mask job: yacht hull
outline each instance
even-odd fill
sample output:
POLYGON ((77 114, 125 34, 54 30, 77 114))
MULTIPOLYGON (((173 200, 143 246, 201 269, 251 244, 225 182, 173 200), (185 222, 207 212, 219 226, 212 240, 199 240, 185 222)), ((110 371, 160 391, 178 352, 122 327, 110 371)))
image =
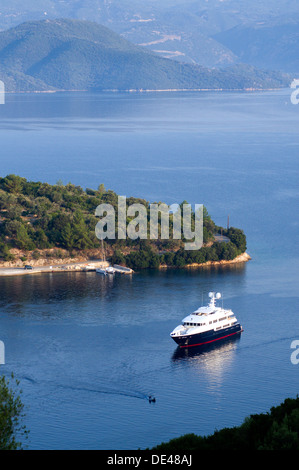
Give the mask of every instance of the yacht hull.
POLYGON ((223 328, 218 331, 212 330, 202 333, 198 334, 177 336, 172 336, 172 339, 182 348, 197 347, 201 346, 221 340, 225 340, 226 338, 230 338, 231 336, 239 334, 243 331, 241 325, 238 323, 227 328, 223 328))

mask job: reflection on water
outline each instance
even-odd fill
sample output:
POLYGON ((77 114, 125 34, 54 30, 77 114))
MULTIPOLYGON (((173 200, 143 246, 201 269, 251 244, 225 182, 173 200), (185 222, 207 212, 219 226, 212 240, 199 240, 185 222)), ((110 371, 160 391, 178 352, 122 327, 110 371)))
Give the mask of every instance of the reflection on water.
POLYGON ((97 301, 102 305, 109 301, 116 293, 114 288, 121 289, 124 284, 127 290, 132 282, 131 276, 102 276, 92 272, 88 273, 75 272, 71 273, 49 273, 10 277, 0 277, 0 287, 2 294, 0 298, 0 306, 7 311, 16 316, 39 316, 43 317, 48 316, 52 318, 58 317, 60 318, 67 317, 70 310, 74 314, 80 310, 80 315, 84 314, 84 306, 89 306, 90 302, 97 301))
POLYGON ((185 366, 189 366, 192 370, 205 378, 210 393, 214 393, 220 390, 228 372, 233 367, 235 357, 236 349, 240 340, 241 334, 238 334, 233 337, 213 343, 199 347, 187 348, 177 348, 172 357, 172 362, 183 362, 185 366))
POLYGON ((110 321, 131 323, 137 319, 136 314, 148 312, 147 319, 152 320, 157 316, 164 319, 169 310, 173 311, 174 322, 179 321, 206 300, 208 292, 212 289, 218 289, 220 282, 222 286, 223 297, 222 301, 228 306, 228 298, 235 294, 236 290, 242 289, 245 281, 247 265, 243 264, 177 270, 145 271, 132 275, 103 276, 93 272, 47 273, 10 277, 0 277, 0 308, 14 316, 56 319, 71 318, 79 318, 87 321, 109 315, 110 321), (188 304, 182 297, 182 304, 172 297, 168 299, 165 306, 165 293, 174 289, 183 296, 188 294, 188 304))
POLYGON ((182 361, 182 360, 192 362, 193 366, 195 361, 199 365, 203 364, 206 358, 209 357, 209 359, 213 358, 215 361, 234 350, 235 350, 236 345, 240 340, 241 336, 240 334, 229 338, 205 345, 197 347, 183 348, 178 347, 173 354, 172 359, 173 362, 182 361))
POLYGON ((290 362, 290 346, 292 335, 297 339, 298 325, 298 228, 294 218, 298 208, 298 111, 289 101, 289 90, 257 94, 221 93, 128 95, 61 94, 49 95, 9 95, 6 106, 0 109, 1 132, 2 174, 16 173, 30 180, 55 184, 59 180, 94 189, 102 182, 117 193, 170 204, 186 200, 192 204, 204 203, 216 224, 225 227, 229 213, 231 225, 244 229, 252 261, 243 265, 216 266, 211 268, 141 272, 134 275, 105 278, 94 273, 74 273, 48 274, 0 279, 0 339, 5 342, 7 362, 2 373, 14 372, 21 379, 32 448, 125 449, 145 448, 189 432, 203 435, 223 427, 238 425, 250 413, 263 412, 298 392, 298 368, 290 362), (198 350, 177 350, 169 334, 180 321, 204 301, 209 291, 221 291, 224 308, 231 308, 244 328, 242 336, 198 350), (150 393, 157 397, 156 406, 144 406, 150 393))

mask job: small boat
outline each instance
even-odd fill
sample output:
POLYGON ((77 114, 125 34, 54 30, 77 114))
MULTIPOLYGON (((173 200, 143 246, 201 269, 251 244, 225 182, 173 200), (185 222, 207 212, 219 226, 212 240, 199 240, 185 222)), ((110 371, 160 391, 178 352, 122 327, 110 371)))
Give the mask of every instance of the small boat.
MULTIPOLYGON (((107 274, 113 275, 115 273, 115 269, 111 266, 109 266, 105 268, 98 268, 97 267, 96 272, 103 275, 109 275, 107 274)), ((107 262, 106 261, 105 250, 104 251, 103 239, 102 241, 102 245, 103 263, 107 262)))
POLYGON ((108 274, 106 270, 106 268, 97 268, 96 271, 96 273, 104 275, 107 275, 108 274))
POLYGON ((115 274, 115 269, 111 266, 107 267, 106 270, 107 274, 113 274, 111 275, 115 274))
POLYGON ((209 292, 210 301, 209 305, 201 307, 183 319, 182 324, 176 327, 170 334, 173 340, 178 344, 180 348, 188 348, 194 346, 201 346, 231 337, 234 335, 239 334, 243 331, 242 327, 231 310, 221 308, 216 306, 216 301, 222 297, 220 293, 209 292))
POLYGON ((98 268, 97 267, 96 272, 103 275, 114 275, 115 273, 115 271, 113 267, 108 267, 106 268, 98 268))

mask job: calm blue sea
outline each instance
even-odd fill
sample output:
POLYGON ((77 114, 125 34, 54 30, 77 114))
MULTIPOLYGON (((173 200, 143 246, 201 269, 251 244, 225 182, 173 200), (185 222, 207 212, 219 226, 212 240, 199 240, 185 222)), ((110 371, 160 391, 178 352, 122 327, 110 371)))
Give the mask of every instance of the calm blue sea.
POLYGON ((6 95, 6 104, 0 106, 1 177, 12 172, 32 180, 54 183, 60 180, 95 189, 101 183, 121 195, 141 197, 151 201, 203 203, 217 224, 225 226, 229 215, 230 224, 245 230, 252 260, 244 265, 186 271, 145 272, 107 279, 93 273, 47 274, 13 278, 0 278, 0 338, 6 346, 6 364, 0 367, 0 373, 9 374, 12 370, 20 380, 26 412, 25 424, 30 431, 28 447, 34 449, 143 449, 186 433, 208 434, 221 427, 239 425, 250 414, 264 412, 299 393, 299 366, 291 363, 291 342, 299 337, 298 302, 298 239, 299 107, 290 103, 290 90, 254 93, 192 93, 104 94, 74 93, 6 95), (201 353, 179 353, 169 334, 182 318, 202 304, 210 290, 222 292, 224 306, 233 310, 244 328, 241 338, 201 353), (156 404, 149 404, 147 398, 150 394, 156 396, 156 404))

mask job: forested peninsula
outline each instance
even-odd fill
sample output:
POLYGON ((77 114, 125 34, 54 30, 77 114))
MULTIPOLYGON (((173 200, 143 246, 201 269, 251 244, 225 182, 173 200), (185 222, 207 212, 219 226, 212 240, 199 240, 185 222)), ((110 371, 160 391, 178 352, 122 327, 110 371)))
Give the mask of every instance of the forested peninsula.
MULTIPOLYGON (((99 220, 95 213, 97 207, 104 203, 114 207, 117 219, 118 196, 113 190, 107 190, 102 183, 97 189, 83 188, 70 183, 65 185, 60 181, 53 185, 42 182, 33 182, 16 175, 8 175, 0 179, 0 266, 5 267, 21 266, 29 263, 36 266, 62 263, 66 260, 82 261, 106 258, 110 263, 126 266, 136 271, 149 268, 179 268, 244 261, 251 259, 246 253, 246 236, 241 229, 232 227, 224 228, 216 225, 204 206, 203 227, 203 246, 200 250, 188 251, 184 249, 184 239, 166 239, 148 240, 117 239, 106 239, 102 248, 100 240, 96 237, 95 228, 99 220)), ((126 202, 127 206, 137 203, 143 204, 149 215, 150 203, 143 199, 128 196, 126 202)), ((172 222, 172 215, 170 214, 170 229, 172 222)))

